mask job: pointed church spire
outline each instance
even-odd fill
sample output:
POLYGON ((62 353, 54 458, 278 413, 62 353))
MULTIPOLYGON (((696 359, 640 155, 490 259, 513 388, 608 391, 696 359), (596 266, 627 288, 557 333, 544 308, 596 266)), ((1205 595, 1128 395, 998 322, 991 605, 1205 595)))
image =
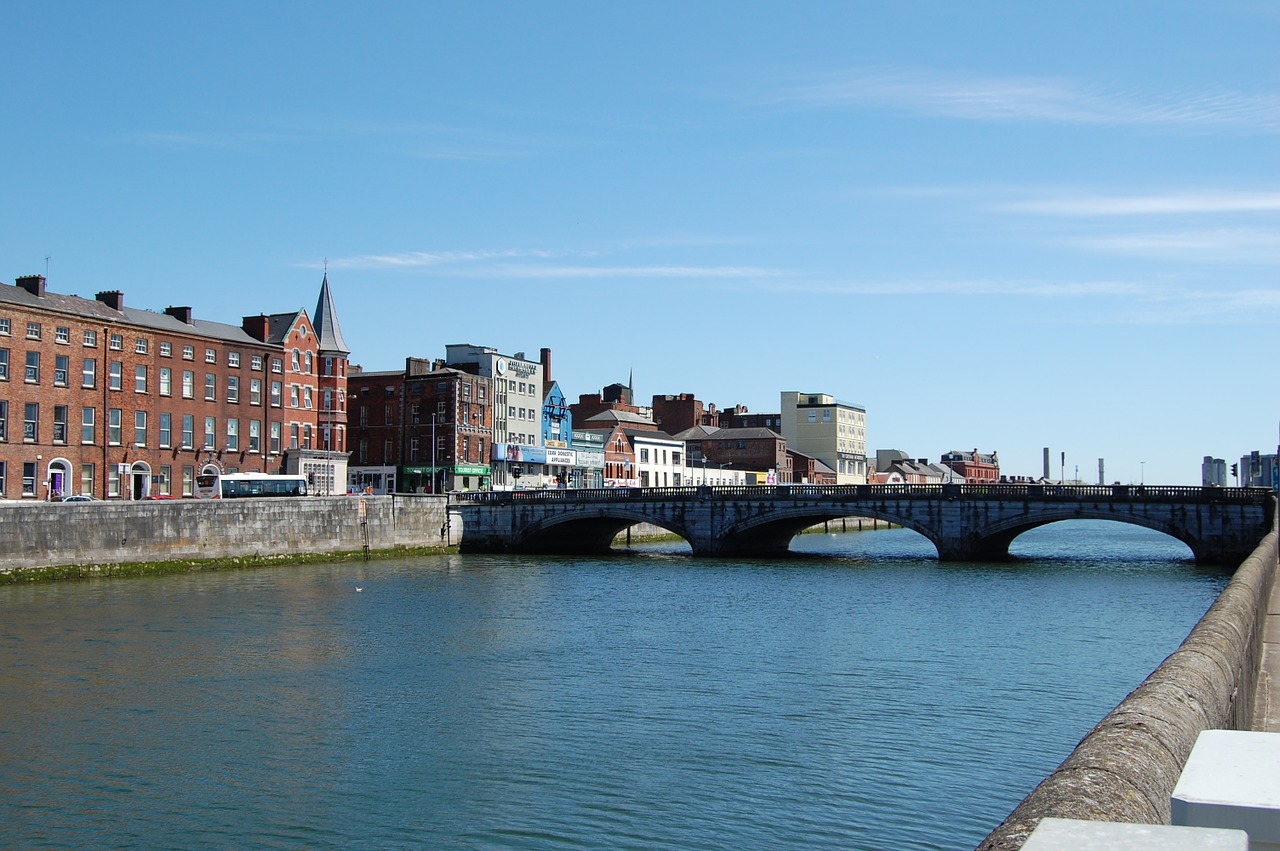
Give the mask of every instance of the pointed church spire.
POLYGON ((327 262, 316 309, 312 318, 312 324, 318 339, 320 355, 349 355, 350 351, 343 338, 337 319, 327 275, 327 262))

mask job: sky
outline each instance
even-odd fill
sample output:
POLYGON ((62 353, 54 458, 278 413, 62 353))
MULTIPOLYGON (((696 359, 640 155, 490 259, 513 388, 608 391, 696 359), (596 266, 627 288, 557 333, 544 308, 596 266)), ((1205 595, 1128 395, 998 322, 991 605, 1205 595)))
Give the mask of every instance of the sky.
POLYGON ((828 394, 866 409, 868 451, 891 448, 933 460, 948 450, 998 451, 1003 473, 1038 476, 1048 446, 1054 475, 1109 481, 1198 485, 1201 459, 1277 449, 1280 336, 1280 0, 1034 3, 1012 2, 442 2, 98 3, 4 0, 0 4, 0 282, 47 272, 50 291, 88 296, 117 288, 135 308, 191 305, 199 318, 238 324, 241 316, 313 308, 326 267, 351 360, 367 369, 400 369, 406 357, 443 357, 447 343, 487 345, 507 354, 553 349, 553 376, 571 399, 632 378, 637 400, 678 393, 762 413, 778 411, 781 390, 828 394))

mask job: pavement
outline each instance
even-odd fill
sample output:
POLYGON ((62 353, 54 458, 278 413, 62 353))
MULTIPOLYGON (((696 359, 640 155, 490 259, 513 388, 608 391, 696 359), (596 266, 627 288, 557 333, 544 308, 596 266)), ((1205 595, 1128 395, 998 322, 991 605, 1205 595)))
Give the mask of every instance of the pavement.
POLYGON ((1264 641, 1251 730, 1258 732, 1280 732, 1280 575, 1278 575, 1270 596, 1264 631, 1264 641))

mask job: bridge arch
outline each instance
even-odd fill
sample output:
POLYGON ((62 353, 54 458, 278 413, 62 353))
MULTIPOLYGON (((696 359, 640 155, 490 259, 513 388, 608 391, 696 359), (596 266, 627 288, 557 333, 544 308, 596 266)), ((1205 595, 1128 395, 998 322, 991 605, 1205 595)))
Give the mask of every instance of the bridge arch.
POLYGON ((525 552, 575 554, 596 554, 609 552, 613 541, 620 532, 633 525, 643 523, 659 527, 683 539, 693 547, 696 535, 684 524, 662 516, 655 512, 630 509, 623 504, 603 510, 564 513, 544 517, 525 526, 515 544, 518 549, 525 552))
POLYGON ((859 507, 857 511, 824 509, 811 505, 799 505, 780 509, 767 515, 750 517, 726 525, 717 537, 710 542, 714 555, 757 554, 781 554, 789 551, 791 541, 805 530, 820 523, 851 517, 869 518, 911 529, 926 538, 941 552, 936 531, 904 513, 869 507, 859 507))
POLYGON ((1136 513, 1125 513, 1104 509, 1092 509, 1086 506, 1078 506, 1073 509, 1067 507, 1057 510, 1044 510, 1033 518, 1006 518, 975 529, 974 548, 970 552, 985 560, 1002 560, 1010 558, 1009 548, 1013 541, 1026 532, 1054 523, 1070 520, 1100 520, 1138 526, 1162 533, 1188 546, 1198 562, 1205 556, 1198 539, 1192 535, 1185 524, 1177 524, 1159 516, 1153 517, 1136 513))

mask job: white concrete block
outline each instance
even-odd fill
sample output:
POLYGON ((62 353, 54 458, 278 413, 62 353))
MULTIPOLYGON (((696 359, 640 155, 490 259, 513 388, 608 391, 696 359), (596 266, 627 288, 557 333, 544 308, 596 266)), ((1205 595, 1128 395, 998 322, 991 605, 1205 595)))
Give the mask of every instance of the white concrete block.
POLYGON ((1248 844, 1247 834, 1241 830, 1089 821, 1070 819, 1044 818, 1022 846, 1022 851, 1152 851, 1246 851, 1248 844))
POLYGON ((1200 733, 1171 797, 1171 821, 1176 825, 1241 829, 1249 834, 1251 851, 1280 851, 1280 734, 1229 730, 1207 730, 1200 733))

